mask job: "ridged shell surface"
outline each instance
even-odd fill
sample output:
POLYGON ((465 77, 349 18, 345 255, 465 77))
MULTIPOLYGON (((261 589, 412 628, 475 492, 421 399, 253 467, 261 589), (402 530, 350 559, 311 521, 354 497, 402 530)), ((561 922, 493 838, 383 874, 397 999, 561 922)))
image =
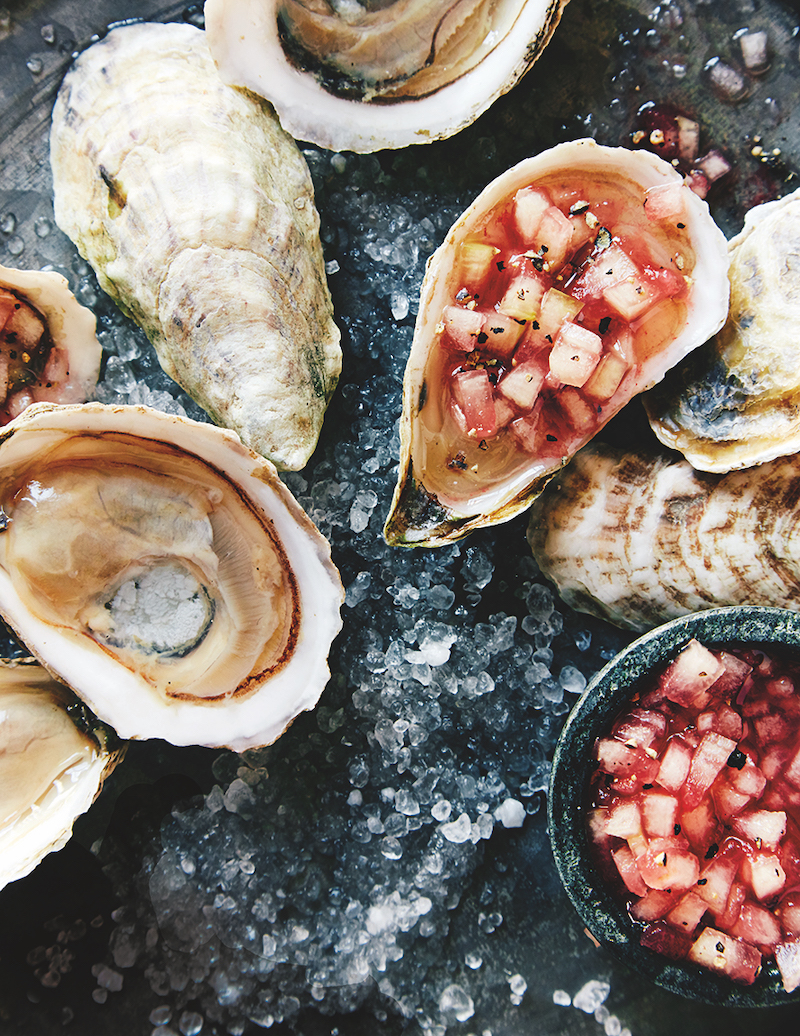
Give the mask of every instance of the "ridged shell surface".
POLYGON ((296 137, 330 149, 364 152, 403 147, 448 137, 470 124, 530 68, 552 37, 568 0, 392 0, 388 3, 343 4, 321 0, 205 0, 205 17, 211 50, 226 81, 249 89, 273 102, 284 127, 296 137))
POLYGON ((543 574, 554 582, 563 600, 574 608, 634 630, 645 630, 679 616, 702 609, 743 604, 769 605, 800 610, 800 456, 780 458, 756 468, 721 474, 697 472, 688 462, 666 454, 627 452, 594 442, 582 450, 533 505, 527 534, 533 555, 543 574))
POLYGON ((699 470, 722 472, 758 464, 800 450, 800 190, 781 199, 758 206, 748 211, 742 232, 730 240, 731 304, 729 318, 719 334, 671 372, 659 386, 643 398, 653 430, 664 444, 679 451, 699 470))
POLYGON ((267 103, 221 82, 201 31, 189 25, 144 23, 118 27, 79 56, 65 78, 54 109, 51 142, 56 221, 96 271, 101 287, 143 328, 155 346, 163 369, 193 397, 216 423, 235 429, 247 444, 282 468, 301 469, 316 446, 326 408, 341 371, 341 350, 325 276, 313 190, 306 164, 294 141, 282 130, 267 103))

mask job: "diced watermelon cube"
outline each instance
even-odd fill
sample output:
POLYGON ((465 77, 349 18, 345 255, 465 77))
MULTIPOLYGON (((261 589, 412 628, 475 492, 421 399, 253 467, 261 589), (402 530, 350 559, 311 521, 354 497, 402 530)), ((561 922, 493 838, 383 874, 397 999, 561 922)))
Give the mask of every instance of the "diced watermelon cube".
POLYGON ((681 832, 687 839, 692 847, 701 857, 705 858, 710 847, 718 842, 720 836, 721 826, 712 801, 706 795, 697 806, 690 810, 683 810, 680 815, 679 820, 681 832))
POLYGON ((584 439, 589 435, 593 434, 597 426, 599 410, 598 406, 585 398, 578 389, 571 386, 564 386, 558 393, 555 398, 569 426, 580 438, 584 439))
POLYGON ((687 644, 674 661, 668 665, 660 680, 660 686, 667 698, 677 704, 699 710, 705 707, 710 699, 708 690, 723 673, 725 667, 712 652, 693 638, 687 644))
POLYGON ((690 934, 694 932, 707 910, 707 903, 692 890, 683 895, 666 917, 668 923, 690 934))
POLYGON ((786 886, 786 875, 779 858, 775 853, 763 851, 756 851, 744 857, 741 867, 742 878, 749 884, 755 897, 759 900, 766 900, 776 895, 786 886))
POLYGON ((792 938, 800 938, 800 896, 797 891, 786 894, 776 909, 784 934, 792 938))
POLYGON ((658 760, 649 755, 646 751, 638 747, 626 744, 613 738, 601 738, 595 744, 594 754, 602 770, 607 773, 624 776, 634 774, 644 783, 651 782, 659 768, 658 760))
POLYGON ((693 755, 693 749, 681 735, 673 735, 668 741, 661 758, 660 764, 655 779, 660 785, 670 791, 677 791, 684 783, 688 775, 693 755))
POLYGON ((738 918, 743 904, 747 898, 747 888, 742 882, 734 881, 724 910, 717 919, 718 926, 721 930, 730 931, 738 918))
POLYGON ((729 899, 732 885, 736 876, 739 864, 739 858, 732 855, 720 854, 708 864, 702 870, 695 889, 696 894, 702 898, 711 912, 718 917, 724 912, 729 899))
POLYGON ((603 350, 602 340, 600 336, 578 324, 567 322, 561 326, 550 353, 549 362, 551 375, 563 384, 579 387, 585 383, 596 366, 603 350))
POLYGON ((634 855, 629 846, 625 844, 611 852, 612 858, 627 889, 636 896, 642 896, 646 894, 647 888, 639 872, 634 855))
POLYGON ((530 359, 506 371, 497 383, 497 393, 520 409, 529 410, 533 407, 538 397, 545 379, 547 371, 542 360, 530 359))
POLYGON ((494 390, 486 370, 482 368, 472 370, 460 371, 454 374, 451 380, 453 398, 463 416, 468 435, 481 439, 494 437, 497 433, 497 425, 494 401, 494 390))
POLYGON ((543 256, 545 263, 545 267, 549 272, 554 273, 564 264, 573 236, 573 224, 556 206, 552 206, 543 213, 536 235, 540 252, 543 256))
POLYGON ((667 732, 667 720, 663 713, 651 709, 633 708, 622 716, 615 724, 612 730, 613 735, 621 741, 644 748, 653 748, 657 750, 660 742, 667 732))
POLYGON ((667 839, 652 839, 646 851, 638 858, 638 865, 642 878, 650 888, 669 889, 676 891, 688 890, 694 886, 699 876, 699 864, 696 856, 688 849, 667 839))
POLYGON ((747 755, 745 762, 741 767, 730 764, 726 770, 726 780, 736 791, 756 799, 762 795, 766 787, 766 778, 760 767, 756 765, 751 756, 747 755))
POLYGON ((625 799, 619 801, 610 807, 607 813, 605 823, 605 833, 614 836, 625 839, 641 835, 642 827, 641 812, 637 801, 630 799, 625 799))
POLYGON ((743 737, 743 722, 740 714, 724 702, 720 702, 713 708, 698 715, 696 723, 697 729, 703 733, 709 730, 715 731, 738 742, 743 737))
POLYGON ((724 667, 724 671, 711 687, 712 693, 716 696, 727 695, 741 687, 745 679, 752 671, 752 667, 744 660, 726 651, 721 651, 716 655, 724 667))
POLYGON ((634 919, 640 921, 652 921, 665 917, 675 904, 679 895, 665 889, 652 889, 646 888, 646 892, 629 906, 629 912, 634 919))
POLYGON ((690 808, 699 803, 702 797, 711 786, 736 747, 736 742, 711 730, 703 736, 693 756, 688 776, 684 786, 684 797, 685 805, 690 808))
POLYGON ((775 959, 780 972, 784 989, 788 993, 795 991, 800 985, 800 941, 787 941, 777 945, 775 949, 775 959))
POLYGON ((500 313, 493 312, 487 314, 482 329, 486 339, 484 348, 494 356, 504 359, 511 357, 526 328, 526 322, 517 320, 500 313))
POLYGON ((668 184, 657 185, 647 189, 644 202, 645 212, 649 219, 656 221, 680 221, 685 215, 684 200, 686 191, 682 181, 668 184))
POLYGON ((691 946, 691 935, 663 921, 657 921, 648 925, 640 937, 640 945, 655 952, 674 960, 684 960, 691 946))
POLYGON ((502 314, 514 319, 527 321, 536 319, 543 296, 547 286, 544 276, 532 271, 522 271, 516 273, 496 308, 502 314))
POLYGON ((775 848, 786 832, 786 825, 787 817, 785 811, 758 809, 753 809, 739 814, 731 820, 732 831, 760 847, 775 848))
POLYGON ((490 270, 492 262, 499 253, 499 248, 484 242, 473 240, 466 240, 460 246, 458 254, 458 275, 460 284, 471 292, 475 291, 484 281, 490 270))
POLYGON ((796 787, 800 788, 800 747, 788 761, 784 774, 785 779, 791 782, 796 787))
POLYGON ((525 187, 516 192, 513 202, 515 223, 517 232, 524 245, 531 246, 535 241, 543 215, 551 206, 551 200, 546 191, 532 187, 525 187))
POLYGON ((730 930, 731 934, 759 948, 762 953, 772 953, 775 947, 781 939, 781 932, 780 925, 774 914, 770 911, 750 900, 746 900, 741 907, 738 919, 730 930))
POLYGON ((480 310, 448 305, 444 308, 442 320, 447 336, 443 341, 450 347, 466 352, 474 351, 479 345, 478 338, 481 334, 487 314, 480 310))
POLYGON ((678 815, 679 803, 678 799, 665 791, 647 790, 641 797, 641 810, 643 826, 647 837, 667 837, 675 833, 675 827, 678 815))
POLYGON ((700 934, 691 946, 687 955, 688 959, 709 969, 726 975, 733 980, 745 984, 752 984, 761 968, 761 954, 756 947, 716 929, 707 926, 700 934))

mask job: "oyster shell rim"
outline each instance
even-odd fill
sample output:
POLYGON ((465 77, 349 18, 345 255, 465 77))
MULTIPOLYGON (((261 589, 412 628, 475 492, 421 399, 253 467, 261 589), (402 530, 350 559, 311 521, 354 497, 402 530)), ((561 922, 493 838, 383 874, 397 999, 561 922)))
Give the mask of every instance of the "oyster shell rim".
MULTIPOLYGON (((441 505, 413 474, 412 440, 415 376, 422 373, 444 299, 445 289, 437 290, 437 267, 457 245, 471 223, 476 222, 518 189, 542 177, 567 168, 566 156, 576 148, 582 149, 582 159, 571 158, 569 168, 582 170, 603 167, 624 157, 626 172, 632 163, 640 168, 639 176, 627 174, 626 179, 652 186, 685 183, 681 174, 670 164, 648 150, 600 145, 592 137, 562 142, 517 163, 491 181, 456 220, 427 262, 413 339, 403 378, 403 399, 400 426, 401 447, 398 478, 384 528, 384 537, 391 546, 430 547, 446 545, 480 528, 507 522, 526 509, 571 457, 564 458, 557 466, 534 477, 528 484, 488 512, 461 515, 441 505), (401 517, 417 505, 429 511, 438 509, 443 516, 434 528, 421 529, 419 537, 409 538, 401 517)), ((671 346, 684 350, 666 363, 662 352, 631 384, 633 389, 628 400, 652 387, 676 363, 721 328, 727 315, 729 294, 727 240, 712 218, 706 202, 687 187, 686 200, 703 224, 709 238, 705 256, 696 247, 692 289, 696 293, 698 283, 703 293, 717 306, 693 307, 701 326, 688 331, 689 321, 671 346)))
POLYGON ((533 65, 552 38, 568 0, 524 0, 508 43, 508 35, 474 69, 426 97, 394 102, 354 101, 336 97, 320 86, 314 76, 297 68, 284 54, 277 29, 278 0, 243 0, 238 6, 240 12, 245 1, 250 3, 246 29, 235 29, 227 24, 224 8, 228 0, 205 0, 204 13, 209 45, 223 79, 231 85, 245 88, 266 98, 273 105, 284 128, 298 140, 311 142, 329 150, 369 153, 385 149, 397 149, 447 138, 466 128, 504 94, 508 92, 533 65), (253 38, 266 41, 257 72, 242 73, 232 52, 243 55, 247 66, 248 52, 254 51, 253 38), (269 67, 281 69, 278 89, 271 89, 266 82, 269 67), (488 91, 483 84, 487 76, 492 80, 488 91), (223 40, 232 50, 224 55, 223 40), (463 114, 449 115, 450 108, 463 114), (517 32, 522 43, 516 44, 517 32))
MULTIPOLYGON (((342 628, 343 587, 327 541, 282 482, 273 464, 245 446, 234 432, 215 425, 165 413, 143 405, 111 405, 94 402, 74 405, 34 404, 0 431, 0 485, 10 445, 31 433, 32 438, 55 431, 65 435, 120 430, 120 423, 139 424, 134 433, 143 439, 170 437, 168 442, 205 463, 223 470, 229 480, 245 487, 265 515, 289 560, 297 586, 299 617, 295 648, 285 666, 244 696, 204 702, 161 698, 138 677, 87 637, 85 643, 59 635, 47 623, 30 614, 4 567, 0 566, 0 614, 30 652, 55 679, 71 688, 102 722, 109 724, 123 740, 160 738, 178 746, 196 745, 240 751, 273 743, 300 713, 315 707, 330 677, 328 658, 331 643, 342 628), (304 662, 299 688, 293 665, 302 649, 304 662), (155 434, 146 434, 142 423, 157 427, 155 434), (149 714, 142 717, 142 691, 149 714), (295 690, 282 701, 280 692, 295 690), (264 703, 265 687, 273 692, 264 703), (307 570, 299 572, 298 557, 307 570), (213 463, 217 456, 227 465, 213 463)), ((27 453, 34 457, 34 443, 27 453)))

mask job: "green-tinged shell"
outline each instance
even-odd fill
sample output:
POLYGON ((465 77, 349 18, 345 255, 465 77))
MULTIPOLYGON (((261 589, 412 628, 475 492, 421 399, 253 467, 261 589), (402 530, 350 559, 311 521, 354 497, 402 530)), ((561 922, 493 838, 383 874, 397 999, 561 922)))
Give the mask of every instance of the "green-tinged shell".
POLYGON ((531 509, 528 538, 536 563, 569 606, 639 632, 698 610, 743 604, 766 605, 800 610, 800 456, 778 458, 759 467, 724 473, 701 473, 675 454, 627 451, 594 442, 580 451, 569 466, 550 483, 531 509))
MULTIPOLYGON (((392 545, 432 547, 449 543, 481 528, 505 522, 525 510, 569 459, 636 394, 653 386, 675 364, 722 326, 727 310, 727 242, 702 201, 670 165, 649 152, 603 147, 588 139, 564 143, 519 163, 492 182, 457 220, 427 264, 411 350, 404 375, 399 477, 383 534, 392 545), (516 262, 525 275, 542 269, 560 300, 586 271, 596 282, 583 296, 598 339, 607 332, 606 354, 615 351, 615 336, 630 335, 624 373, 604 395, 581 395, 577 381, 562 382, 550 368, 533 403, 497 401, 505 378, 530 358, 546 367, 558 333, 541 342, 543 301, 534 315, 513 318, 522 326, 520 342, 500 360, 490 350, 514 312, 505 301, 516 294, 516 262), (603 293, 617 284, 645 293, 632 275, 599 285, 606 274, 605 248, 619 241, 635 241, 654 280, 662 276, 676 285, 653 305, 654 325, 647 310, 626 323, 603 293), (516 199, 530 190, 548 192, 561 203, 560 219, 574 218, 572 236, 560 259, 546 264, 548 247, 541 248, 516 222, 516 199), (453 368, 485 370, 495 393, 491 406, 505 407, 504 423, 498 417, 497 430, 484 435, 468 427, 455 395, 453 368), (486 322, 467 346, 456 345, 446 325, 452 313, 469 316, 471 310, 486 322), (471 269, 465 258, 477 249, 504 255, 498 263, 493 255, 469 292, 471 269), (675 205, 668 216, 650 214, 668 193, 675 205), (526 441, 517 426, 529 420, 535 430, 526 441), (591 208, 606 216, 610 229, 600 225, 591 208), (526 359, 516 359, 527 343, 526 359)), ((574 330, 582 318, 579 314, 556 325, 574 330)))
POLYGON ((0 806, 0 888, 28 874, 47 854, 63 847, 70 838, 75 820, 89 808, 101 789, 104 779, 124 754, 124 748, 96 722, 92 731, 74 718, 75 700, 68 690, 32 659, 12 661, 0 660, 0 785, 3 791, 0 806))
POLYGON ((217 423, 236 430, 246 444, 284 469, 302 468, 315 448, 325 412, 341 371, 341 351, 326 279, 311 180, 303 157, 266 102, 223 83, 209 54, 204 33, 189 25, 140 23, 118 27, 80 56, 66 75, 54 109, 51 139, 56 221, 97 272, 100 285, 145 331, 154 344, 163 367, 217 423))
POLYGON ((762 463, 800 450, 800 190, 780 200, 758 206, 747 213, 742 232, 730 241, 731 304, 729 318, 720 332, 669 374, 659 386, 643 398, 654 434, 666 445, 683 453, 696 468, 707 471, 726 471, 762 463))

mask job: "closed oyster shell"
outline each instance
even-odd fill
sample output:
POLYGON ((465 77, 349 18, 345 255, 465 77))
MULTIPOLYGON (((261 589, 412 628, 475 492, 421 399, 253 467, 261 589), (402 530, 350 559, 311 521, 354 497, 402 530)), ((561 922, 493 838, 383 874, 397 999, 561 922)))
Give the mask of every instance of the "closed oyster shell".
POLYGON ((655 435, 666 445, 683 453, 697 469, 718 472, 759 464, 800 449, 800 189, 782 199, 757 206, 746 214, 743 230, 729 242, 731 295, 730 314, 721 332, 675 369, 643 400, 655 435))
POLYGON ((65 78, 54 107, 51 140, 56 220, 96 271, 101 287, 143 328, 155 346, 164 370, 192 396, 215 422, 236 430, 247 444, 282 468, 302 468, 315 448, 325 411, 341 370, 341 350, 325 275, 311 180, 302 155, 263 101, 222 84, 209 54, 204 33, 190 25, 145 23, 120 26, 79 56, 65 78))
POLYGON ((467 126, 519 80, 544 50, 558 23, 567 0, 389 0, 385 2, 346 3, 324 0, 205 0, 205 21, 211 49, 224 80, 262 95, 273 103, 284 127, 296 137, 330 149, 370 152, 385 148, 397 148, 447 137, 467 126))
POLYGON ((638 632, 697 610, 741 604, 771 605, 800 610, 800 509, 800 456, 780 458, 759 467, 726 473, 699 473, 687 461, 668 454, 628 452, 595 442, 584 448, 532 505, 527 537, 541 573, 553 582, 567 605, 638 632))
POLYGON ((0 662, 0 784, 3 790, 0 812, 0 888, 30 873, 48 853, 61 849, 70 838, 74 821, 91 806, 107 776, 124 754, 124 746, 113 747, 98 724, 90 735, 74 721, 68 710, 74 700, 65 687, 53 680, 46 670, 30 659, 0 662))
POLYGON ((226 746, 239 751, 273 742, 300 712, 314 707, 329 677, 327 654, 341 624, 342 587, 328 545, 277 476, 274 466, 251 451, 230 431, 142 407, 112 407, 90 402, 81 406, 32 405, 0 433, 0 501, 5 517, 0 539, 0 612, 33 654, 123 738, 161 738, 178 745, 226 746))
POLYGON ((102 348, 96 336, 96 319, 92 311, 80 304, 70 290, 66 278, 54 271, 22 270, 0 266, 0 352, 3 358, 3 376, 0 380, 0 423, 6 423, 32 402, 80 403, 92 396, 99 376, 102 348))
POLYGON ((456 222, 429 261, 404 379, 400 469, 384 536, 392 544, 433 546, 451 542, 478 528, 507 521, 529 506, 550 478, 634 395, 653 386, 676 363, 721 327, 728 309, 727 242, 704 204, 671 166, 648 152, 604 147, 589 139, 562 144, 518 164, 491 183, 456 222))

